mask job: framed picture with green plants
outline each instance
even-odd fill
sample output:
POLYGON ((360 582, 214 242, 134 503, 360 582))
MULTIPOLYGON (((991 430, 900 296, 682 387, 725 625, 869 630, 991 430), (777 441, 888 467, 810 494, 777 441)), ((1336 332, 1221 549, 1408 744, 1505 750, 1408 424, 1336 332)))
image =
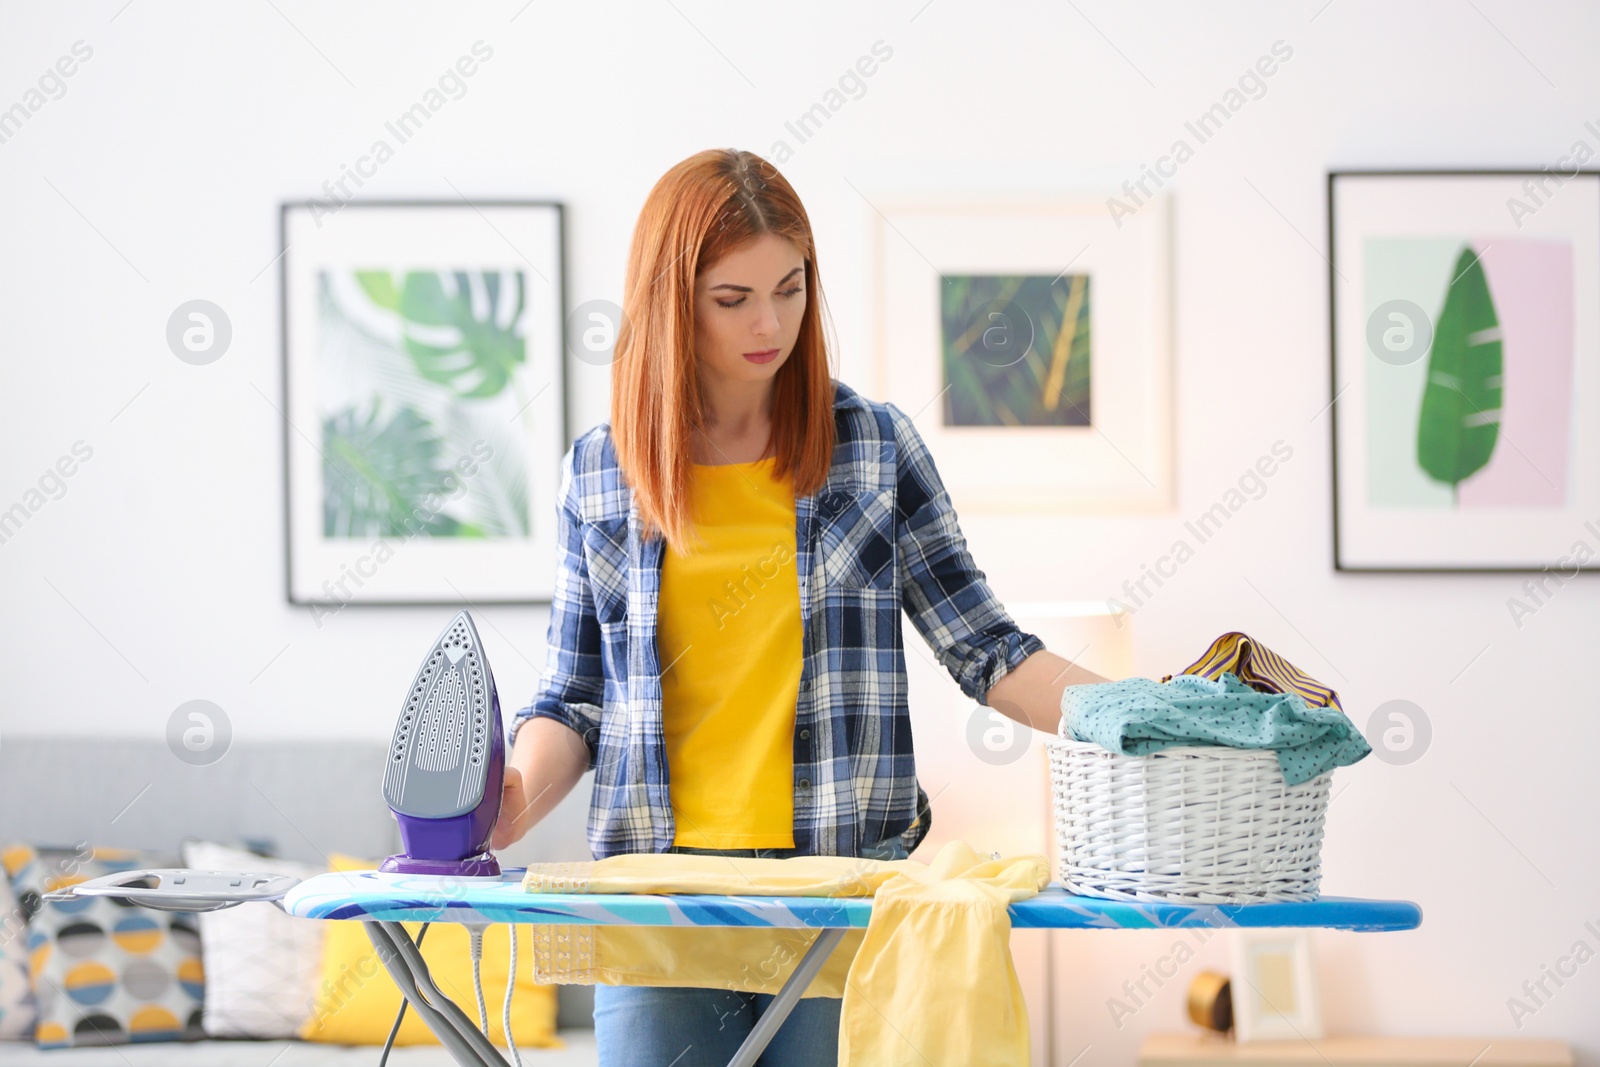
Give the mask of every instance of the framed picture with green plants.
POLYGON ((915 418, 954 500, 965 511, 1008 514, 1167 511, 1173 506, 1173 455, 1170 286, 1170 202, 1164 192, 1132 199, 1120 193, 1040 197, 998 195, 957 197, 870 193, 876 315, 874 398, 890 401, 915 418))
POLYGON ((1540 170, 1343 170, 1328 174, 1331 379, 1328 401, 1332 448, 1334 566, 1340 571, 1549 571, 1560 579, 1600 567, 1600 173, 1564 163, 1540 170))
POLYGON ((558 202, 450 201, 305 202, 282 205, 282 302, 287 591, 290 603, 311 605, 320 618, 351 604, 549 602, 556 565, 554 500, 565 443, 563 211, 558 202))

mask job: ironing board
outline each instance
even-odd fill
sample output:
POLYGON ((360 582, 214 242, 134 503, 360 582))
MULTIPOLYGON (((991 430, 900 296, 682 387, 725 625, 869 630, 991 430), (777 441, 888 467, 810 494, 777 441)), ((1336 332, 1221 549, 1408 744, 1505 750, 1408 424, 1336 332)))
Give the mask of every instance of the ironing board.
MULTIPOLYGON (((360 871, 321 874, 298 883, 283 896, 282 905, 289 914, 312 919, 363 921, 379 955, 407 999, 461 1065, 503 1067, 505 1059, 462 1010, 439 991, 403 922, 429 922, 815 928, 820 932, 735 1055, 729 1067, 751 1067, 847 930, 866 927, 871 915, 872 897, 529 893, 520 886, 526 868, 507 868, 499 878, 467 879, 360 871)), ((1326 896, 1311 902, 1225 905, 1125 902, 1071 895, 1056 881, 1009 908, 1013 928, 1094 929, 1318 927, 1372 932, 1410 930, 1421 924, 1421 910, 1414 902, 1326 896)))

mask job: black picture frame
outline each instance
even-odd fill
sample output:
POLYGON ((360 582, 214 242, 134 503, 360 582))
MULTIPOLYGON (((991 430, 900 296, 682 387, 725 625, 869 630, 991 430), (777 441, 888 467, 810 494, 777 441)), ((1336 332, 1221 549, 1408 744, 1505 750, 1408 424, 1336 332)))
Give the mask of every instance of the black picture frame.
MULTIPOLYGON (((562 455, 570 445, 571 412, 567 352, 567 282, 568 258, 565 203, 547 199, 407 199, 348 201, 334 205, 312 199, 279 203, 279 306, 284 524, 284 589, 288 604, 313 608, 319 619, 346 607, 499 604, 550 605, 555 577, 554 498, 562 455), (552 232, 540 262, 547 267, 554 298, 549 321, 542 324, 554 386, 546 404, 548 424, 541 428, 546 454, 527 457, 544 469, 529 471, 549 492, 543 497, 530 496, 528 512, 529 531, 542 531, 542 544, 528 550, 525 584, 504 595, 485 589, 482 580, 461 585, 444 576, 453 589, 405 593, 391 591, 345 596, 353 582, 341 583, 335 595, 307 595, 306 553, 305 508, 305 488, 296 484, 296 465, 305 466, 301 450, 310 442, 294 419, 298 384, 291 367, 310 356, 295 350, 296 331, 306 329, 290 294, 303 291, 293 236, 301 216, 322 211, 333 216, 330 229, 345 221, 375 217, 380 213, 459 213, 462 222, 492 231, 502 252, 529 261, 494 220, 522 210, 543 213, 552 232)), ((528 262, 537 274, 541 265, 528 262)))
MULTIPOLYGON (((1348 425, 1351 413, 1340 395, 1356 383, 1354 379, 1341 383, 1341 339, 1341 320, 1349 325, 1348 308, 1341 308, 1340 231, 1339 205, 1341 185, 1368 179, 1517 179, 1549 185, 1556 182, 1579 183, 1569 194, 1571 202, 1583 204, 1600 220, 1600 170, 1582 167, 1540 168, 1411 168, 1329 169, 1326 180, 1328 245, 1330 465, 1332 488, 1332 556, 1336 573, 1419 574, 1505 574, 1558 572, 1565 577, 1600 570, 1600 523, 1571 529, 1574 539, 1582 533, 1595 551, 1593 563, 1571 558, 1578 553, 1537 561, 1470 564, 1452 560, 1429 565, 1412 561, 1380 563, 1369 558, 1352 559, 1348 521, 1356 506, 1345 495, 1350 472, 1348 460, 1342 469, 1341 406, 1348 425)), ((1584 300, 1594 309, 1600 309, 1600 283, 1573 293, 1575 317, 1584 300)), ((1600 255, 1580 254, 1580 266, 1600 280, 1600 255)), ((1600 362, 1600 350, 1582 351, 1582 342, 1575 330, 1573 362, 1586 358, 1600 362)), ((1591 481, 1600 480, 1600 471, 1591 466, 1587 473, 1591 481)), ((1600 227, 1586 237, 1600 246, 1600 227)))

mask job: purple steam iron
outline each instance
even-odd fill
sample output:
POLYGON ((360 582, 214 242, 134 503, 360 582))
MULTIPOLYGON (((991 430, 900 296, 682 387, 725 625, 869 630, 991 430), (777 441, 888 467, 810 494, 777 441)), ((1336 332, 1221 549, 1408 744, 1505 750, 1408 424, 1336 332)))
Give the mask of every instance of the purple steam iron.
POLYGON ((398 821, 404 852, 384 859, 379 871, 465 877, 498 877, 502 871, 489 846, 501 805, 505 750, 498 695, 483 647, 468 611, 460 611, 432 645, 408 692, 395 731, 384 774, 382 795, 398 821))

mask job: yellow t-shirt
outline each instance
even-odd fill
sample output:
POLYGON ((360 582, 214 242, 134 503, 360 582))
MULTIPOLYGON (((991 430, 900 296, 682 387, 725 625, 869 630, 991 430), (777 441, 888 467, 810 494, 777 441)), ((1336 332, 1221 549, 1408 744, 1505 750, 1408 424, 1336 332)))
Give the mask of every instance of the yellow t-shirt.
POLYGON ((670 544, 663 556, 657 632, 670 795, 676 822, 674 844, 702 848, 793 847, 793 729, 804 646, 796 564, 795 507, 792 485, 774 476, 774 457, 746 463, 692 467, 691 513, 704 542, 686 554, 670 544))
MULTIPOLYGON (((533 893, 651 893, 874 898, 868 925, 847 930, 801 996, 841 998, 838 1055, 839 1067, 924 1067, 954 1063, 967 1067, 1011 1067, 1032 1062, 1027 1006, 1011 954, 1010 904, 1036 896, 1050 884, 1050 860, 1043 854, 983 857, 965 840, 946 841, 930 863, 831 856, 744 858, 645 853, 620 854, 597 861, 530 864, 521 885, 533 893)), ((530 969, 536 983, 711 987, 777 994, 819 934, 815 929, 753 926, 539 925, 530 969)))

